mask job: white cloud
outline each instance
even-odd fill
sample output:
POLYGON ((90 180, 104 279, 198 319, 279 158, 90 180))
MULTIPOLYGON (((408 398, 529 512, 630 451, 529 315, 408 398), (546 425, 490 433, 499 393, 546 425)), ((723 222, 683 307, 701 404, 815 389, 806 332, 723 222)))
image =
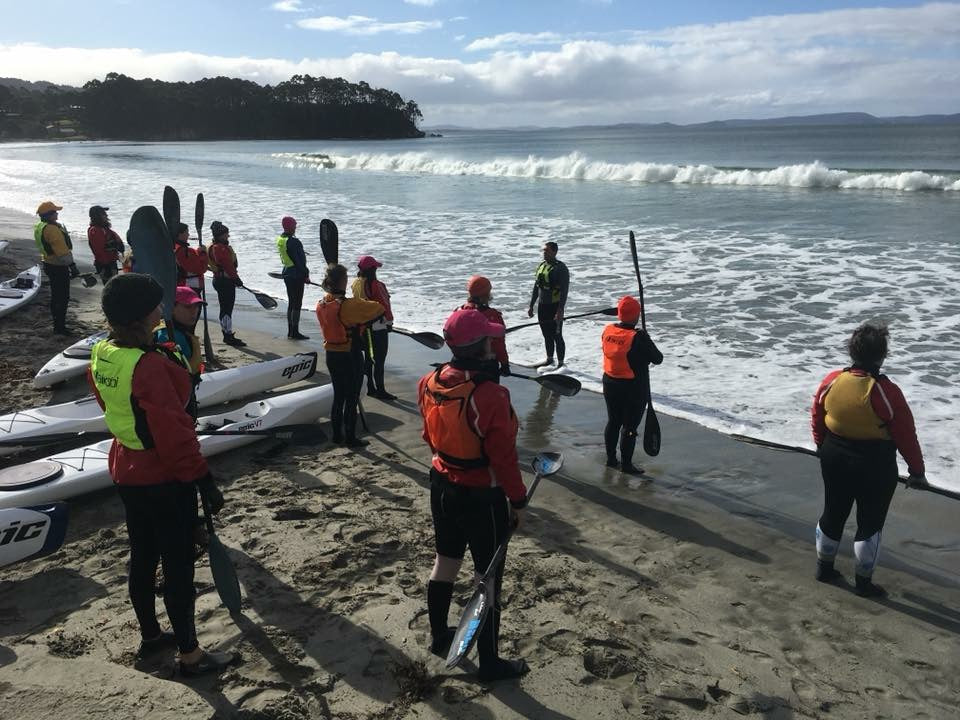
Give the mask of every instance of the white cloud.
POLYGON ((282 12, 306 12, 302 7, 302 0, 279 0, 271 5, 271 9, 282 12))
MULTIPOLYGON (((31 45, 0 45, 0 66, 6 76, 78 84, 116 70, 133 76, 183 81, 218 75, 248 78, 262 83, 276 83, 298 73, 346 78, 392 89, 418 102, 428 124, 449 123, 474 125, 559 124, 618 122, 688 122, 735 117, 759 117, 855 110, 887 115, 958 112, 960 101, 960 5, 940 3, 915 8, 843 11, 751 19, 740 23, 691 26, 635 35, 625 42, 579 40, 535 50, 498 50, 472 61, 384 52, 299 60, 214 56, 188 52, 150 53, 134 49, 85 49, 31 45)), ((326 20, 329 31, 352 32, 379 22, 362 16, 326 20)))
POLYGON ((340 32, 352 35, 373 35, 383 33, 410 34, 417 34, 428 30, 442 28, 443 22, 438 20, 430 21, 381 22, 374 18, 357 15, 352 15, 347 17, 327 16, 301 19, 297 21, 297 25, 305 29, 332 32, 340 32))
POLYGON ((519 47, 537 45, 557 45, 571 38, 566 37, 554 32, 526 33, 510 32, 488 37, 479 38, 466 45, 465 51, 496 50, 507 47, 519 47))
POLYGON ((431 7, 437 4, 438 0, 403 0, 404 3, 417 6, 431 7))

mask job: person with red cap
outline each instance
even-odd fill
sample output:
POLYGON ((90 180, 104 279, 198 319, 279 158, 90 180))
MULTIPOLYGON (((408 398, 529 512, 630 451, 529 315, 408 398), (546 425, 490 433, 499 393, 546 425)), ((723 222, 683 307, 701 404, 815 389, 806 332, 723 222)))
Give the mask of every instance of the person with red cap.
POLYGON ((385 309, 383 316, 368 326, 364 333, 363 351, 368 395, 387 401, 393 400, 397 397, 386 390, 384 384, 385 359, 388 351, 389 331, 393 323, 393 316, 390 301, 390 295, 385 284, 377 279, 377 269, 383 266, 373 256, 365 255, 358 258, 358 274, 352 285, 353 296, 359 299, 376 301, 385 309))
POLYGON ((309 270, 306 264, 306 256, 301 242, 295 235, 297 223, 293 217, 286 216, 281 219, 282 232, 276 239, 277 247, 283 267, 282 275, 286 288, 288 300, 287 318, 288 322, 288 339, 305 340, 309 337, 299 332, 299 323, 305 285, 309 280, 309 270))
MULTIPOLYGON (((482 313, 489 321, 501 325, 506 325, 501 312, 491 307, 490 302, 492 298, 492 285, 488 278, 480 275, 473 275, 467 282, 468 301, 460 309, 475 309, 482 313)), ((492 349, 499 364, 499 375, 510 375, 509 359, 506 347, 505 337, 491 338, 492 349)))
POLYGON ((103 285, 118 272, 118 263, 124 251, 125 246, 119 235, 112 228, 107 212, 110 208, 96 205, 89 208, 88 243, 94 259, 94 267, 103 285))
POLYGON ((328 293, 317 303, 316 312, 324 340, 324 347, 327 367, 334 390, 334 398, 330 416, 334 443, 344 443, 349 447, 359 447, 367 443, 356 437, 356 420, 359 401, 358 397, 362 381, 358 345, 361 341, 360 327, 382 316, 384 312, 383 308, 378 302, 356 298, 346 298, 347 272, 346 267, 339 265, 328 265, 322 286, 328 293))
POLYGON ((208 258, 206 249, 202 247, 192 248, 189 244, 189 227, 184 223, 179 223, 173 249, 177 266, 177 286, 185 286, 194 290, 202 299, 204 288, 204 276, 208 266, 208 258))
MULTIPOLYGON (((454 584, 468 546, 477 575, 483 575, 511 525, 518 527, 528 498, 519 468, 516 441, 519 424, 511 404, 509 390, 495 382, 500 368, 492 352, 491 339, 504 337, 504 325, 491 322, 475 308, 454 310, 443 327, 445 339, 453 354, 452 360, 421 377, 418 386, 419 407, 423 418, 423 437, 433 453, 430 471, 432 520, 434 524, 436 557, 427 587, 427 600, 432 652, 445 658, 456 629, 447 625, 454 584)), ((504 562, 496 570, 495 602, 478 634, 479 676, 484 682, 519 677, 529 671, 526 661, 501 659, 498 652, 501 609, 500 600, 504 562)))
POLYGON ((175 302, 172 312, 174 328, 172 340, 165 326, 156 330, 154 337, 156 343, 179 351, 185 360, 193 381, 194 391, 188 404, 188 410, 195 418, 197 414, 197 406, 195 391, 200 382, 200 378, 203 368, 200 339, 194 334, 201 309, 204 303, 200 296, 191 288, 184 286, 177 286, 175 294, 175 302))
POLYGON ((107 465, 124 507, 130 550, 128 590, 142 638, 137 654, 140 659, 176 645, 179 650, 179 670, 183 676, 220 672, 236 659, 233 653, 206 651, 198 643, 195 619, 195 530, 198 520, 197 497, 199 491, 213 515, 221 511, 225 502, 201 452, 193 418, 185 410, 192 386, 182 358, 176 351, 155 344, 153 332, 162 319, 163 288, 152 277, 132 272, 114 276, 103 288, 101 304, 112 334, 92 347, 87 377, 113 438, 107 465), (164 572, 163 600, 173 632, 162 632, 155 609, 155 577, 161 560, 164 572))
POLYGON ((241 348, 247 344, 235 336, 232 320, 232 315, 235 303, 237 287, 243 287, 243 283, 237 272, 238 263, 236 254, 229 242, 229 228, 219 221, 214 221, 210 227, 213 239, 208 252, 208 265, 213 274, 213 285, 218 295, 219 319, 225 344, 241 348))
POLYGON ((635 475, 643 474, 643 469, 634 466, 632 460, 637 438, 637 430, 649 400, 649 364, 661 365, 664 357, 645 331, 636 327, 642 312, 641 304, 632 296, 623 296, 617 304, 618 323, 607 324, 602 333, 603 369, 602 383, 608 418, 604 433, 607 467, 620 468, 623 473, 635 475), (616 459, 618 439, 620 448, 620 460, 616 459))

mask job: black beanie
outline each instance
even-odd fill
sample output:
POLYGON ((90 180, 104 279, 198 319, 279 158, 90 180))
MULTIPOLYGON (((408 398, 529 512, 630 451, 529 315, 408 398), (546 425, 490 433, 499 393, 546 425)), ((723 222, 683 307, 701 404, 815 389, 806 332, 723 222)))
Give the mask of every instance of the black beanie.
POLYGON ((105 286, 102 293, 101 305, 108 321, 113 325, 126 325, 142 319, 148 315, 163 301, 163 290, 159 283, 149 275, 137 273, 122 273, 113 277, 105 286))

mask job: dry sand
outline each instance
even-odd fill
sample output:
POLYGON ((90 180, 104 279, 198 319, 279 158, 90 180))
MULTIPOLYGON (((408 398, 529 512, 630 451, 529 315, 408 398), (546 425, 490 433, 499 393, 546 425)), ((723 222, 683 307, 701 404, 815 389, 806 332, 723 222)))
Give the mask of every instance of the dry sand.
MULTIPOLYGON (((537 449, 563 449, 569 458, 563 473, 542 483, 522 531, 511 544, 505 579, 502 654, 527 658, 533 671, 521 681, 484 686, 466 668, 451 671, 426 651, 425 583, 433 555, 425 475, 430 456, 420 438, 412 378, 429 357, 396 341, 391 351, 393 403, 366 401, 370 446, 355 453, 331 445, 291 448, 266 441, 212 461, 228 502, 218 525, 237 567, 245 597, 242 613, 232 618, 220 605, 204 560, 198 572, 197 626, 204 646, 237 649, 243 660, 219 678, 186 681, 171 675, 173 658, 137 669, 132 658, 139 637, 126 592, 127 550, 121 503, 111 490, 71 503, 71 525, 64 548, 54 555, 0 570, 0 718, 172 718, 298 719, 303 718, 698 718, 702 717, 945 718, 958 717, 960 607, 956 510, 945 500, 918 493, 898 493, 889 522, 889 550, 876 576, 892 593, 882 603, 857 598, 848 587, 825 587, 813 581, 812 529, 819 509, 819 483, 815 460, 751 447, 683 422, 663 417, 664 449, 643 480, 627 479, 601 466, 602 400, 588 393, 558 402, 529 383, 510 381, 522 424, 522 456, 527 463, 537 449)), ((45 288, 32 306, 0 320, 3 411, 86 393, 81 381, 52 392, 31 390, 29 380, 42 363, 66 344, 49 330, 45 288)), ((300 348, 274 336, 284 325, 279 313, 262 332, 250 329, 253 314, 239 315, 237 332, 251 343, 248 353, 215 345, 231 365, 300 348)), ((17 241, 0 259, 0 276, 30 264, 29 218, 8 213, 0 218, 0 235, 17 241)), ((79 292, 69 322, 86 334, 97 329, 96 290, 79 292)), ((457 587, 452 616, 471 591, 466 570, 457 587)), ((850 579, 852 561, 847 547, 838 565, 850 579)))

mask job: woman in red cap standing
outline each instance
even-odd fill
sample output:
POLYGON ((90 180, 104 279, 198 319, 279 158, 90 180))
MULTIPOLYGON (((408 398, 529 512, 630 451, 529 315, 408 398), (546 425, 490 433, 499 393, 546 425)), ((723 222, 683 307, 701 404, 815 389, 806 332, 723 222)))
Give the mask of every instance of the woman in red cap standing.
MULTIPOLYGON (((506 325, 501 312, 489 306, 492 298, 492 285, 486 277, 474 274, 467 282, 468 301, 460 309, 475 309, 482 313, 489 321, 501 325, 506 325)), ((492 350, 499 365, 500 375, 510 375, 509 359, 506 347, 505 337, 493 337, 491 341, 492 350)))
POLYGON ((358 275, 352 285, 353 297, 360 299, 377 301, 384 309, 384 315, 376 321, 368 326, 364 336, 363 350, 365 357, 364 363, 366 371, 368 395, 384 400, 393 400, 396 396, 386 391, 384 384, 385 359, 388 351, 388 334, 393 322, 393 316, 390 303, 390 296, 385 284, 377 279, 376 272, 383 265, 372 256, 364 255, 358 259, 358 275))
POLYGON ((305 285, 309 280, 309 270, 306 264, 306 256, 301 242, 295 235, 297 223, 293 217, 285 216, 281 221, 283 233, 278 236, 276 241, 277 247, 283 267, 282 275, 286 288, 288 299, 287 317, 288 321, 288 339, 305 340, 309 337, 299 332, 299 321, 305 285))
POLYGON ((617 311, 619 322, 607 325, 602 332, 602 347, 604 359, 603 391, 608 417, 604 435, 608 467, 619 467, 623 473, 639 475, 645 472, 632 464, 638 428, 649 397, 649 364, 660 365, 664 357, 645 331, 635 328, 641 314, 641 304, 633 297, 625 296, 618 302, 617 311), (616 455, 618 439, 620 447, 620 462, 616 455))

